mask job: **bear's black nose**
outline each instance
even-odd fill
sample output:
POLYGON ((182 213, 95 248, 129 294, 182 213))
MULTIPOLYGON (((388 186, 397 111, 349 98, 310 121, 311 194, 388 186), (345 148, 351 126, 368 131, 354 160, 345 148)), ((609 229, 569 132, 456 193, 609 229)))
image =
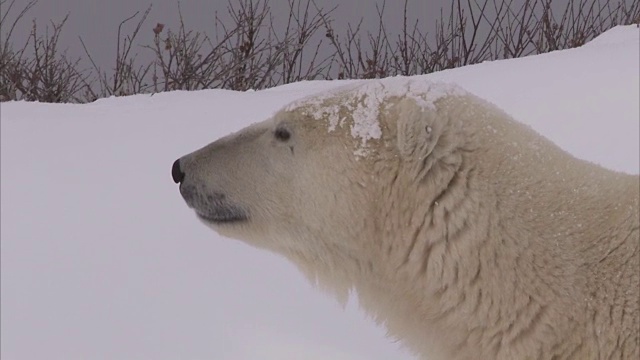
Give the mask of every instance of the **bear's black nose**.
POLYGON ((171 174, 172 172, 172 177, 175 183, 180 183, 184 180, 185 174, 181 169, 180 166, 180 158, 173 163, 171 174))

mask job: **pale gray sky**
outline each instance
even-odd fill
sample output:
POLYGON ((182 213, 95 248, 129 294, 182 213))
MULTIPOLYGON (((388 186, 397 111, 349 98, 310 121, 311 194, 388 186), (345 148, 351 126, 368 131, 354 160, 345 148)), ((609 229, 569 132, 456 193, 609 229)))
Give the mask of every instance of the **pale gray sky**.
MULTIPOLYGON (((138 11, 142 14, 149 5, 153 5, 151 12, 141 32, 136 40, 137 44, 151 45, 153 38, 152 30, 156 23, 164 23, 167 29, 177 30, 179 21, 177 0, 39 0, 38 4, 28 13, 16 29, 12 38, 15 47, 23 45, 31 29, 31 21, 37 18, 40 34, 44 34, 44 27, 50 21, 60 21, 66 14, 70 14, 68 21, 64 28, 60 41, 60 47, 68 50, 68 58, 73 59, 85 56, 79 40, 79 35, 83 38, 92 56, 103 70, 109 70, 115 66, 117 29, 120 22, 138 11)), ((366 35, 366 31, 376 31, 378 22, 376 4, 382 5, 383 0, 315 0, 319 6, 327 10, 339 6, 331 15, 336 33, 345 34, 347 24, 355 25, 363 18, 361 36, 366 35)), ((228 0, 183 0, 180 2, 187 30, 204 32, 211 37, 215 37, 214 20, 216 14, 228 24, 228 0)), ((409 20, 411 24, 419 20, 421 32, 432 36, 442 7, 447 14, 453 0, 409 0, 409 20)), ((394 36, 400 32, 403 20, 403 0, 387 0, 384 15, 384 23, 389 34, 394 36)), ((276 22, 285 22, 288 14, 288 0, 268 0, 271 10, 271 14, 276 22)), ((151 50, 138 47, 133 51, 138 53, 139 64, 148 63, 152 59, 151 50)), ((560 16, 569 0, 553 0, 551 8, 556 9, 556 16, 560 16)), ((16 4, 9 17, 10 21, 30 0, 16 0, 16 4)), ((505 0, 511 3, 514 10, 520 7, 526 0, 505 0)), ((128 35, 138 21, 130 21, 123 30, 128 35)), ((595 0, 574 0, 575 5, 581 2, 590 3, 595 0)), ((493 0, 489 0, 489 17, 494 4, 493 0)), ((7 0, 0 13, 4 14, 7 4, 12 0, 7 0)), ((622 0, 629 5, 639 0, 622 0)), ((611 6, 616 4, 621 0, 611 0, 611 6)), ((485 2, 471 0, 472 4, 485 2)), ((235 4, 241 0, 231 0, 235 4)), ((307 0, 298 0, 304 4, 307 0)), ((495 0, 497 4, 503 0, 495 0)))
MULTIPOLYGON (((151 44, 153 37, 152 28, 159 22, 172 29, 177 29, 178 21, 178 0, 114 0, 110 1, 98 0, 39 0, 38 4, 30 11, 15 32, 13 38, 16 44, 22 43, 30 31, 31 19, 37 19, 38 25, 42 31, 49 20, 60 21, 68 12, 70 15, 61 37, 62 48, 68 48, 70 56, 75 57, 83 55, 78 36, 82 36, 92 55, 101 65, 111 67, 114 61, 117 29, 120 22, 137 11, 144 12, 149 5, 154 6, 138 39, 140 43, 151 44)), ((345 29, 348 22, 354 25, 363 17, 363 30, 376 30, 378 18, 375 4, 382 4, 382 0, 317 0, 318 5, 327 9, 339 5, 332 15, 337 30, 345 29)), ((182 0, 180 3, 187 28, 196 31, 202 31, 213 37, 213 21, 216 11, 223 20, 228 20, 227 12, 228 0, 182 0)), ((439 13, 441 5, 450 6, 450 1, 442 0, 429 1, 421 0, 409 0, 409 13, 414 22, 416 18, 430 30, 432 26, 426 25, 434 22, 439 13)), ((387 0, 385 11, 385 25, 395 33, 401 26, 404 0, 387 0)), ((288 13, 288 0, 268 0, 275 20, 285 21, 288 13)), ((18 8, 23 8, 29 0, 18 0, 11 14, 16 15, 18 8)), ((128 29, 133 29, 134 23, 130 21, 128 29)), ((149 50, 138 49, 141 54, 149 50)))

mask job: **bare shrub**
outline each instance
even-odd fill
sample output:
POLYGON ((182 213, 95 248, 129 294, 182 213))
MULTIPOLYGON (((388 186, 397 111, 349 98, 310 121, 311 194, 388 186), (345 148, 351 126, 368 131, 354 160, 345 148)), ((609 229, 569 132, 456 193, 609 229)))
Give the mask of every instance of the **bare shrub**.
POLYGON ((283 50, 281 54, 282 58, 280 71, 278 72, 279 78, 274 78, 269 85, 273 86, 305 80, 328 79, 332 61, 334 57, 334 53, 320 59, 319 54, 324 42, 322 38, 313 46, 309 45, 312 39, 322 30, 323 18, 329 16, 337 7, 325 11, 316 7, 316 12, 311 15, 311 1, 304 2, 293 0, 288 0, 289 10, 286 26, 282 37, 278 36, 279 31, 275 28, 273 19, 271 19, 271 31, 278 44, 283 50))
POLYGON ((0 18, 0 29, 8 29, 0 47, 0 101, 4 101, 17 100, 19 95, 16 84, 22 76, 23 59, 22 59, 27 43, 21 48, 15 50, 11 41, 12 34, 17 24, 37 2, 37 0, 32 0, 23 8, 20 11, 12 23, 9 23, 8 17, 15 4, 15 0, 8 2, 8 0, 1 0, 0 5, 4 13, 0 18))
POLYGON ((161 30, 155 34, 154 44, 151 48, 156 56, 155 66, 159 69, 160 79, 155 72, 155 83, 161 84, 164 90, 184 89, 191 90, 215 87, 237 90, 245 90, 253 88, 263 88, 273 76, 273 71, 277 65, 278 55, 284 48, 270 37, 265 21, 269 14, 268 1, 260 1, 243 0, 234 5, 230 0, 227 10, 232 22, 230 26, 224 23, 216 16, 214 24, 217 37, 214 43, 207 35, 186 30, 183 17, 179 7, 180 27, 177 32, 168 31, 165 37, 161 36, 161 30))
POLYGON ((180 7, 178 7, 180 22, 180 26, 177 32, 167 31, 166 36, 162 36, 164 25, 158 23, 154 29, 154 42, 152 46, 145 46, 154 52, 156 59, 153 65, 153 77, 154 91, 183 90, 192 90, 209 88, 219 86, 220 79, 225 77, 229 71, 224 65, 224 56, 228 53, 225 42, 234 35, 237 29, 226 31, 225 35, 214 44, 208 36, 201 33, 186 30, 180 7), (205 53, 204 49, 205 45, 210 47, 205 53))
POLYGON ((236 3, 229 1, 227 11, 231 23, 222 22, 216 15, 214 20, 215 40, 199 32, 187 31, 179 7, 180 26, 177 32, 168 31, 163 36, 163 28, 156 28, 153 45, 147 47, 154 52, 156 59, 154 66, 154 82, 158 87, 156 91, 183 89, 188 90, 218 88, 237 90, 260 89, 305 79, 314 79, 326 75, 330 66, 330 58, 318 59, 318 49, 322 43, 317 44, 313 56, 306 57, 305 52, 311 39, 321 26, 319 14, 310 15, 308 2, 304 8, 295 0, 289 0, 289 12, 286 27, 281 31, 275 26, 270 14, 269 0, 242 0, 236 3))
POLYGON ((140 19, 131 34, 124 36, 121 29, 130 21, 134 19, 138 16, 139 12, 134 13, 133 15, 123 20, 118 26, 115 64, 110 74, 100 69, 92 57, 82 37, 79 38, 86 56, 92 65, 99 84, 98 90, 93 86, 93 82, 87 83, 87 95, 88 100, 92 101, 98 98, 112 96, 122 96, 148 92, 151 87, 148 77, 152 64, 140 65, 136 65, 136 60, 137 54, 132 54, 132 49, 134 42, 138 35, 150 12, 152 7, 149 6, 140 19))
MULTIPOLYGON (((60 35, 68 16, 58 23, 50 22, 51 29, 47 25, 44 36, 39 33, 34 20, 30 36, 23 46, 16 51, 11 48, 10 37, 18 21, 35 5, 37 1, 30 1, 21 11, 12 25, 4 41, 0 55, 0 96, 3 101, 12 100, 20 100, 50 102, 76 102, 81 101, 79 94, 84 88, 85 75, 78 68, 79 59, 74 61, 68 60, 64 51, 60 51, 58 44, 60 35)), ((15 0, 9 3, 7 11, 1 20, 3 26, 6 22, 8 13, 15 4, 15 0)), ((7 1, 3 1, 0 5, 4 5, 7 1)))
POLYGON ((628 24, 638 20, 640 13, 640 4, 635 0, 629 8, 624 0, 612 5, 609 1, 604 2, 597 0, 579 0, 569 2, 560 16, 556 16, 551 9, 552 0, 543 0, 542 5, 544 9, 543 14, 537 24, 540 28, 533 40, 535 48, 535 53, 539 53, 581 46, 601 33, 618 24, 628 24))

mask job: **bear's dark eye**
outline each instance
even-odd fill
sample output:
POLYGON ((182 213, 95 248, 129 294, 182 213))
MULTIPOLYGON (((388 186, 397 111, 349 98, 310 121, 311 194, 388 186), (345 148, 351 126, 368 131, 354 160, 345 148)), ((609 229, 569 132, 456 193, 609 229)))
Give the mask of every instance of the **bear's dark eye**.
POLYGON ((277 128, 275 131, 274 136, 280 141, 284 141, 282 142, 289 140, 291 136, 290 132, 286 129, 282 128, 277 128))

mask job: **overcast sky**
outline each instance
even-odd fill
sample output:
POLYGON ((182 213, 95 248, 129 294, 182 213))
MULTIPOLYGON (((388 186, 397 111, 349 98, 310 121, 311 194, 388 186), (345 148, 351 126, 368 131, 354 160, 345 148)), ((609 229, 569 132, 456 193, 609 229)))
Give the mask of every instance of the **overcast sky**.
MULTIPOLYGON (((115 52, 117 28, 120 22, 138 11, 143 12, 151 4, 152 10, 138 39, 138 43, 151 44, 153 37, 152 29, 156 23, 164 23, 168 28, 177 29, 178 19, 178 0, 109 0, 39 0, 38 4, 29 12, 14 33, 13 42, 17 44, 24 42, 29 33, 32 19, 37 19, 38 25, 42 31, 49 20, 60 21, 68 12, 70 15, 61 37, 61 45, 69 50, 69 55, 77 57, 83 54, 78 37, 82 36, 92 55, 103 66, 112 67, 115 52)), ((355 1, 339 0, 317 0, 317 4, 326 9, 339 5, 332 15, 337 30, 346 29, 346 23, 356 24, 363 17, 363 30, 376 30, 378 20, 376 8, 376 4, 382 5, 382 0, 359 0, 355 1)), ((213 22, 216 12, 221 19, 227 20, 228 0, 184 0, 180 2, 187 29, 202 31, 213 37, 213 22)), ((442 5, 449 6, 451 2, 440 0, 409 0, 409 15, 414 22, 417 18, 423 24, 433 23, 439 14, 442 5)), ((387 0, 385 11, 385 25, 392 31, 397 31, 402 24, 403 0, 387 0)), ((285 21, 288 13, 288 0, 268 0, 275 20, 285 21)), ((10 15, 14 18, 18 8, 23 8, 29 0, 18 0, 10 15)), ((140 54, 149 50, 139 49, 140 54)), ((135 24, 130 22, 129 31, 135 24)))
MULTIPOLYGON (((32 20, 36 18, 40 34, 44 34, 44 27, 51 21, 60 21, 69 13, 69 18, 63 30, 59 45, 61 49, 68 49, 68 58, 73 60, 85 56, 79 40, 79 35, 83 38, 93 58, 103 70, 111 69, 115 66, 117 30, 121 21, 139 11, 138 19, 151 4, 152 10, 135 43, 139 45, 152 45, 154 35, 152 30, 156 23, 162 23, 166 25, 165 29, 177 30, 179 22, 178 9, 178 0, 39 0, 36 6, 29 11, 14 32, 12 39, 15 48, 24 44, 31 29, 32 20)), ((326 10, 339 6, 330 16, 334 21, 333 25, 336 33, 345 35, 347 24, 355 25, 362 19, 361 37, 368 31, 376 31, 378 23, 376 5, 382 6, 383 0, 316 0, 317 5, 326 10)), ((203 32, 215 39, 214 20, 216 14, 225 24, 230 24, 227 9, 229 5, 228 0, 182 0, 180 3, 187 30, 203 32)), ((453 0, 409 0, 408 12, 410 23, 419 22, 421 34, 428 33, 428 39, 432 38, 437 20, 443 7, 446 15, 453 0)), ((394 36, 400 32, 403 20, 403 0, 387 0, 384 12, 384 23, 389 35, 394 36)), ((287 20, 289 0, 267 0, 271 9, 271 14, 276 23, 280 25, 287 20)), ((138 53, 138 64, 149 63, 152 58, 151 50, 137 46, 134 51, 138 53)), ((16 0, 16 4, 9 14, 7 23, 10 23, 29 0, 16 0)), ((560 16, 568 0, 553 0, 552 8, 557 9, 556 16, 560 16)), ((124 30, 124 34, 129 34, 136 24, 136 20, 128 23, 124 30)), ((512 3, 512 8, 517 9, 526 0, 505 0, 512 3)), ((4 17, 7 6, 12 0, 6 0, 0 12, 4 17)), ((489 9, 493 8, 494 0, 489 0, 489 9)), ((624 0, 628 5, 639 0, 624 0)), ((8 30, 6 25, 2 29, 3 34, 8 30)), ((611 0, 613 6, 620 0, 611 0)), ((242 0, 230 0, 235 4, 242 0)), ((294 0, 304 3, 308 0, 294 0)), ((582 0, 588 3, 594 0, 582 0)))

